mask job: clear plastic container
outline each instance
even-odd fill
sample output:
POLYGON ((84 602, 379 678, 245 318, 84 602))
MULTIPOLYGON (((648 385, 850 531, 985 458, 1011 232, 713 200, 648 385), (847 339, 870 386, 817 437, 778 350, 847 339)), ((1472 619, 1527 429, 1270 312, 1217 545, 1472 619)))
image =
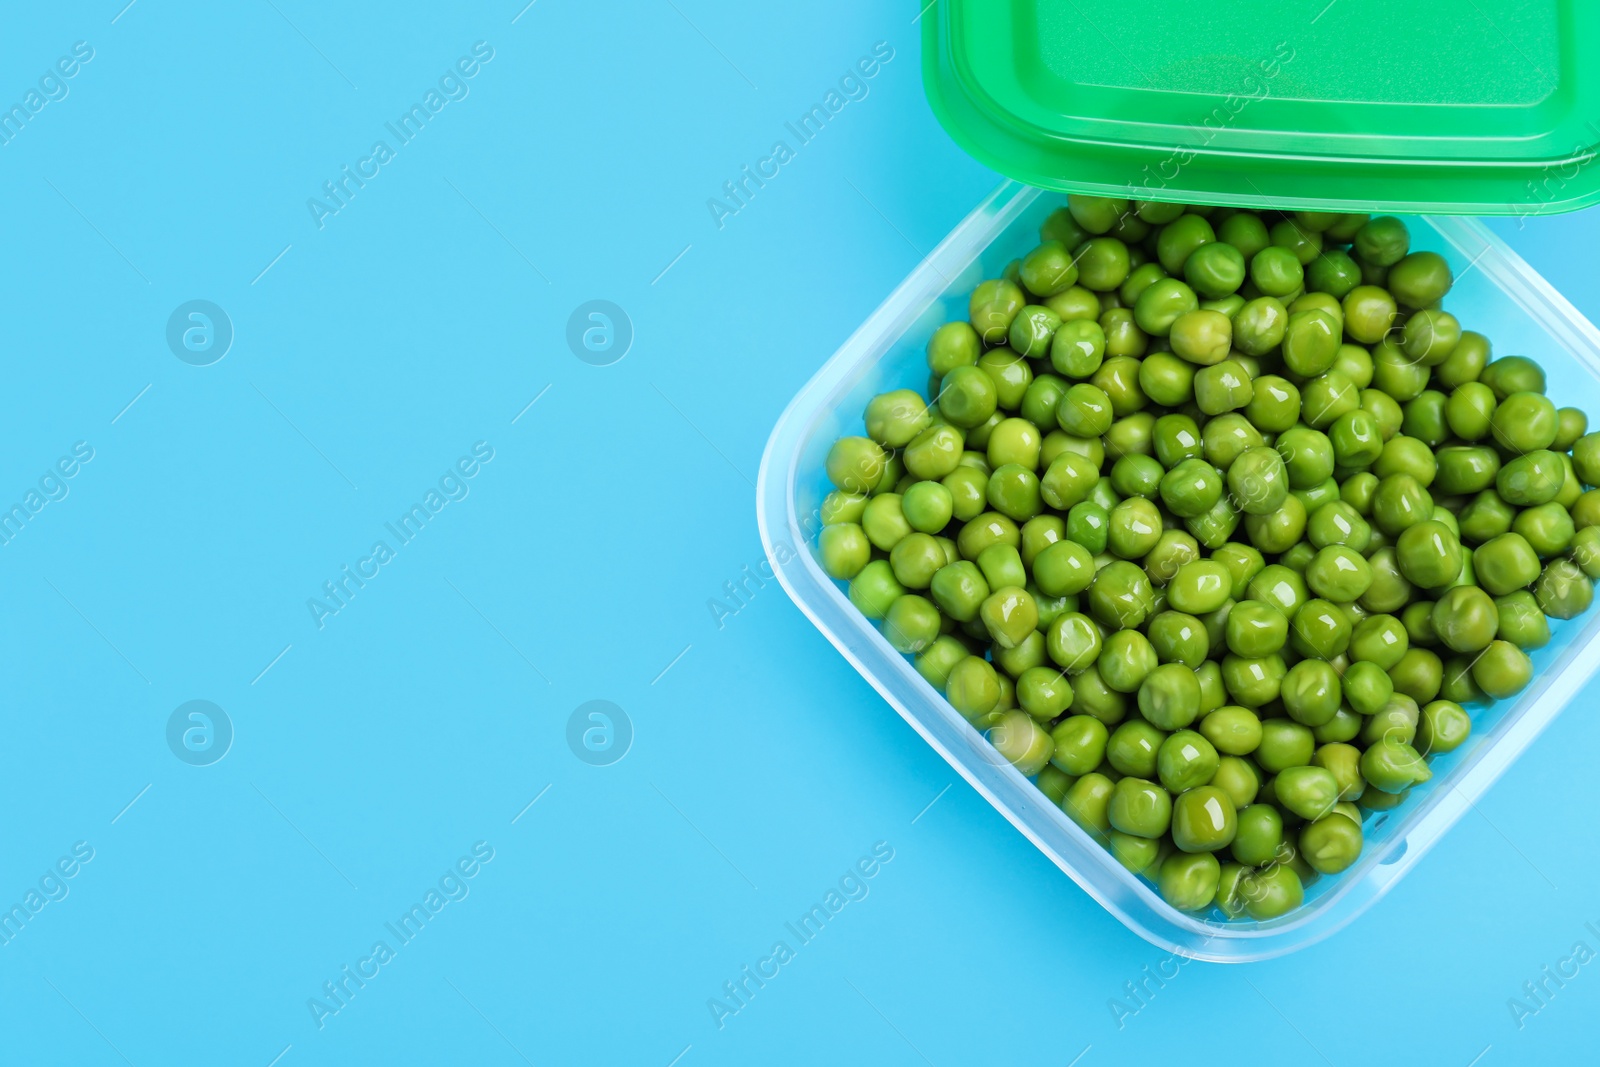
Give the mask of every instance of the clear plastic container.
MULTIPOLYGON (((992 748, 848 601, 843 586, 822 572, 813 556, 819 506, 828 489, 823 458, 837 436, 862 432, 863 407, 874 394, 896 388, 926 389, 925 342, 939 323, 965 317, 968 292, 1037 244, 1039 224, 1065 197, 1008 181, 982 202, 894 292, 794 398, 774 428, 763 458, 757 489, 758 521, 764 545, 781 582, 797 605, 918 733, 1049 858, 1130 929, 1161 948, 1215 962, 1247 962, 1279 956, 1329 936, 1376 902, 1492 784, 1592 675, 1600 659, 1600 609, 1552 626, 1551 644, 1533 653, 1534 681, 1516 700, 1472 706, 1474 736, 1457 751, 1430 761, 1435 775, 1395 811, 1366 815, 1366 847, 1355 866, 1310 885, 1303 907, 1279 919, 1257 922, 1191 916, 1173 909, 1145 882, 1125 869, 992 748)), ((1445 304, 1470 328, 1491 337, 1495 355, 1525 354, 1543 363, 1553 399, 1600 415, 1600 332, 1479 222, 1452 218, 1411 218, 1412 248, 1435 250, 1447 258, 1458 280, 1445 304)))

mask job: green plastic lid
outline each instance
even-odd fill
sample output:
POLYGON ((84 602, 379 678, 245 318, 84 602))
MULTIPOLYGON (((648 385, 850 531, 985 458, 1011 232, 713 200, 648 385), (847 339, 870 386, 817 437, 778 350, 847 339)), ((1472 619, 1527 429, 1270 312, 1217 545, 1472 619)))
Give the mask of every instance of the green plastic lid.
POLYGON ((934 0, 922 15, 924 85, 933 110, 951 136, 978 160, 1013 178, 1044 188, 1126 197, 1337 210, 1520 215, 1566 211, 1600 201, 1600 54, 1600 0, 1245 0, 1200 4, 1161 0, 934 0))

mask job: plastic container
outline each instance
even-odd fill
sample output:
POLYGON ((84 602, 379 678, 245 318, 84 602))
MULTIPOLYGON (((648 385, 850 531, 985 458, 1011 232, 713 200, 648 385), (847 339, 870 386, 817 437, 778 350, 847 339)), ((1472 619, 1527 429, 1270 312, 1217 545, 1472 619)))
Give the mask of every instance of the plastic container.
MULTIPOLYGON (((1038 242, 1038 225, 1065 197, 1008 181, 976 208, 868 319, 791 402, 773 431, 763 458, 757 488, 758 519, 764 546, 785 589, 798 606, 916 731, 1047 856, 1131 930, 1164 949, 1212 961, 1245 962, 1283 955, 1328 936, 1368 908, 1402 877, 1532 741, 1600 665, 1600 609, 1566 622, 1551 620, 1552 642, 1532 654, 1535 680, 1515 701, 1473 707, 1474 736, 1457 751, 1430 761, 1435 776, 1392 813, 1369 813, 1363 824, 1367 844, 1358 862, 1340 875, 1318 879, 1307 891, 1305 906, 1279 919, 1259 922, 1198 918, 1173 909, 1146 883, 1125 869, 991 747, 849 602, 842 586, 823 572, 812 557, 820 503, 830 487, 823 471, 825 453, 838 435, 862 432, 862 412, 871 396, 891 388, 926 389, 925 342, 939 323, 965 317, 968 292, 1038 242)), ((1600 332, 1480 223, 1460 218, 1411 218, 1412 248, 1438 251, 1448 259, 1458 280, 1446 302, 1469 328, 1491 337, 1495 355, 1524 354, 1538 359, 1547 370, 1550 396, 1600 415, 1600 332)))

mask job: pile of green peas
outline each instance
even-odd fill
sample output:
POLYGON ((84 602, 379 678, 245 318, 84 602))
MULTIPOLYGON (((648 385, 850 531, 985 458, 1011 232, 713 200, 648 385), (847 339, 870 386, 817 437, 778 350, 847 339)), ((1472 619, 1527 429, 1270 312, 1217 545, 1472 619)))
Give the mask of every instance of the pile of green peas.
POLYGON ((1394 808, 1431 775, 1428 758, 1460 747, 1473 726, 1465 707, 1513 697, 1531 681, 1530 651, 1550 641, 1549 618, 1569 619, 1589 608, 1600 569, 1600 488, 1600 433, 1588 434, 1585 413, 1550 401, 1542 368, 1524 356, 1491 357, 1490 342, 1439 306, 1454 282, 1444 257, 1412 249, 1406 225, 1390 216, 1232 209, 1074 195, 1041 226, 1041 245, 972 292, 967 319, 941 325, 927 342, 928 392, 888 391, 866 405, 865 432, 832 445, 816 556, 857 607, 1000 753, 1129 870, 1149 878, 1175 909, 1266 921, 1300 907, 1310 881, 1348 869, 1362 853, 1364 818, 1394 808))

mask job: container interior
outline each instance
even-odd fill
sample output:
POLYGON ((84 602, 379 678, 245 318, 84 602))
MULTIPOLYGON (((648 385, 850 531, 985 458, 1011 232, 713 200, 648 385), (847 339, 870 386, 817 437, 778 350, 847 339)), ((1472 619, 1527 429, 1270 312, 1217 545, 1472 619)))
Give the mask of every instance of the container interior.
MULTIPOLYGON (((1592 611, 1571 621, 1551 620, 1552 641, 1531 654, 1535 681, 1515 700, 1469 706, 1474 734, 1460 749, 1429 761, 1435 775, 1393 812, 1364 813, 1365 848, 1358 862, 1340 875, 1319 877, 1307 890, 1303 908, 1268 922, 1226 920, 1219 910, 1197 919, 1170 908, 1145 881, 1122 868, 1031 784, 993 755, 983 773, 1007 773, 1027 790, 1011 811, 984 790, 1057 864, 1146 938, 1208 958, 1263 958, 1289 949, 1260 945, 1235 953, 1194 949, 1229 937, 1307 943, 1333 931, 1382 894, 1484 790, 1597 665, 1600 612, 1592 611), (1081 848, 1076 865, 1044 841, 1064 834, 1106 859, 1085 870, 1081 848), (1136 924, 1109 900, 1131 896, 1155 919, 1136 924), (1336 926, 1322 920, 1340 898, 1359 889, 1362 903, 1345 908, 1336 926)), ((1037 245, 1039 224, 1066 201, 1063 196, 1010 185, 997 192, 922 268, 923 287, 915 275, 841 351, 842 365, 818 374, 823 393, 800 397, 785 419, 796 419, 793 457, 767 455, 792 479, 785 529, 808 534, 807 567, 857 624, 851 635, 837 634, 806 609, 844 650, 887 697, 890 693, 872 665, 908 664, 844 598, 845 583, 829 580, 811 560, 820 502, 831 488, 824 474, 825 454, 837 436, 863 433, 862 412, 872 396, 889 389, 910 388, 926 396, 925 343, 937 325, 965 317, 970 289, 1037 245), (969 259, 948 246, 960 236, 974 249, 969 259)), ((1591 413, 1600 429, 1600 349, 1594 329, 1480 225, 1462 220, 1407 217, 1413 248, 1437 251, 1449 261, 1457 281, 1444 304, 1469 328, 1490 337, 1494 356, 1521 354, 1538 360, 1547 372, 1548 394, 1561 406, 1574 405, 1591 413)), ((932 741, 924 720, 955 716, 941 694, 911 671, 912 698, 893 702, 932 741)), ((966 723, 958 722, 976 744, 968 754, 992 750, 966 723)), ((937 746, 977 785, 974 774, 945 746, 937 746)))

